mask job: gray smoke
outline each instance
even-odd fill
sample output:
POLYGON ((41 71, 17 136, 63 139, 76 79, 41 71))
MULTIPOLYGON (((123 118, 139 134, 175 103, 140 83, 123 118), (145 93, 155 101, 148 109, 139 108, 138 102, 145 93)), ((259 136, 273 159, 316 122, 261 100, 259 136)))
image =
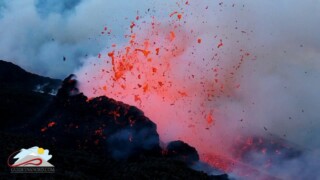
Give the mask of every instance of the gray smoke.
POLYGON ((116 26, 112 26, 112 31, 120 33, 124 31, 125 18, 136 12, 134 5, 129 4, 122 0, 117 2, 100 0, 93 1, 85 0, 61 0, 57 1, 53 0, 0 0, 0 59, 3 59, 14 62, 27 70, 42 75, 58 78, 64 78, 82 65, 82 60, 90 56, 96 56, 106 45, 108 41, 107 37, 101 34, 105 26, 110 27, 117 22, 116 26), (115 17, 123 21, 115 21, 115 17))

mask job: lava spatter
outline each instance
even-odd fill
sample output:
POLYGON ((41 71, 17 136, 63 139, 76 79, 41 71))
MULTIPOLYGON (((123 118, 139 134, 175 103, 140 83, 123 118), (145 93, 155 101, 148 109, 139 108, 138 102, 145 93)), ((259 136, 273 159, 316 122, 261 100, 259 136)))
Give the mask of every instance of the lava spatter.
MULTIPOLYGON (((170 12, 166 15, 167 19, 158 19, 154 16, 146 17, 148 15, 133 17, 128 26, 128 32, 124 36, 125 42, 120 45, 115 40, 110 44, 118 44, 103 51, 97 66, 87 66, 89 73, 85 74, 83 69, 76 74, 82 82, 79 87, 87 95, 92 96, 104 95, 140 107, 157 125, 161 139, 168 140, 179 137, 184 141, 192 144, 205 153, 209 152, 212 148, 201 141, 212 139, 218 142, 216 135, 223 130, 221 123, 220 105, 216 104, 219 99, 230 99, 241 86, 238 79, 241 67, 251 55, 243 48, 232 51, 233 56, 227 57, 225 51, 232 45, 226 36, 210 30, 204 34, 201 25, 203 21, 201 16, 196 17, 198 25, 191 25, 194 21, 192 11, 188 11, 191 6, 189 2, 177 4, 177 9, 170 12), (226 57, 228 62, 223 62, 226 57)), ((217 148, 216 153, 223 151, 217 148)))

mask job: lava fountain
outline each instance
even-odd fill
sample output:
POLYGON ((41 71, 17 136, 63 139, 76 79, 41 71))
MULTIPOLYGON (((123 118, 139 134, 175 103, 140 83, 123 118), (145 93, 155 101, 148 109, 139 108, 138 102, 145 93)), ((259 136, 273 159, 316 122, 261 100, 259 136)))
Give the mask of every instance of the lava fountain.
MULTIPOLYGON (((189 4, 187 1, 176 5, 178 10, 168 14, 165 20, 157 18, 153 16, 143 17, 138 14, 128 26, 128 33, 124 35, 127 43, 121 44, 113 44, 95 57, 87 58, 86 64, 76 73, 80 82, 80 89, 87 95, 93 97, 103 95, 134 105, 142 109, 146 115, 156 122, 161 139, 166 142, 173 139, 180 139, 196 147, 201 154, 211 154, 230 155, 225 153, 232 143, 235 132, 234 125, 224 117, 225 106, 219 103, 223 100, 232 100, 236 95, 236 91, 242 87, 238 80, 242 64, 254 58, 245 48, 240 45, 231 43, 227 36, 211 30, 203 30, 203 25, 197 25, 192 16, 192 12, 187 11, 189 4), (224 48, 233 49, 231 54, 225 53, 224 48)), ((102 35, 112 36, 107 27, 102 27, 102 35)))
MULTIPOLYGON (((168 22, 158 21, 155 17, 145 20, 138 15, 135 21, 128 25, 130 32, 124 36, 127 40, 127 44, 121 45, 113 44, 110 48, 87 61, 87 63, 77 74, 83 83, 80 87, 85 93, 91 96, 105 95, 140 107, 152 118, 157 122, 160 132, 165 140, 172 137, 186 138, 191 134, 197 134, 204 129, 209 132, 211 128, 217 127, 220 123, 216 119, 219 115, 219 105, 215 103, 217 99, 231 98, 240 85, 237 81, 236 76, 244 61, 250 58, 250 54, 245 50, 237 47, 231 56, 224 54, 223 48, 233 48, 232 44, 224 46, 224 36, 219 36, 214 33, 202 35, 196 27, 192 27, 187 23, 188 13, 176 11, 168 15, 168 22)), ((197 141, 206 141, 206 139, 197 139, 193 144, 197 141)))
MULTIPOLYGON (((138 11, 136 17, 132 17, 130 22, 127 26, 127 33, 119 38, 125 41, 120 43, 117 37, 113 36, 109 26, 101 27, 101 36, 109 36, 108 46, 94 57, 90 57, 84 61, 84 66, 77 70, 76 74, 80 82, 80 90, 90 97, 94 97, 104 95, 138 107, 143 110, 148 117, 157 124, 159 134, 164 142, 176 139, 182 140, 197 148, 203 160, 221 169, 231 171, 235 162, 243 161, 243 156, 239 159, 238 154, 243 155, 245 151, 249 151, 246 145, 246 140, 241 141, 242 147, 236 147, 239 143, 239 139, 253 138, 262 129, 259 121, 250 124, 254 118, 241 103, 250 88, 243 88, 243 82, 250 80, 250 73, 245 73, 245 66, 256 63, 257 58, 252 48, 250 37, 254 33, 243 24, 231 28, 227 25, 231 20, 221 24, 207 23, 212 15, 220 15, 211 12, 220 12, 223 7, 227 7, 229 12, 233 8, 239 8, 235 11, 242 11, 245 5, 230 3, 215 5, 213 9, 204 2, 177 1, 167 14, 155 17, 149 9, 143 14, 138 11), (235 149, 243 149, 243 152, 235 151, 235 149), (250 122, 246 121, 249 116, 250 122), (260 129, 255 129, 258 125, 260 129)), ((254 107, 254 102, 249 99, 244 101, 254 107)), ((259 150, 262 154, 266 151, 262 146, 259 150)), ((263 130, 267 131, 267 127, 261 126, 263 130)), ((244 169, 255 169, 251 166, 244 169)))

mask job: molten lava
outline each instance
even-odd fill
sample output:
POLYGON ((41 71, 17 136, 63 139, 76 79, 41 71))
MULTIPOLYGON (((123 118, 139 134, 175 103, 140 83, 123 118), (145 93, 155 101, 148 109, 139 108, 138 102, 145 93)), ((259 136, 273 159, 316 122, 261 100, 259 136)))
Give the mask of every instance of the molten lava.
MULTIPOLYGON (((175 139, 180 139, 196 147, 201 153, 218 154, 224 154, 225 147, 214 146, 221 143, 218 134, 224 131, 224 124, 221 120, 223 116, 220 112, 220 106, 215 101, 219 99, 227 99, 233 96, 236 90, 241 88, 237 79, 237 75, 243 62, 250 57, 249 53, 243 50, 234 50, 234 56, 230 59, 232 66, 223 62, 225 43, 221 37, 211 32, 211 38, 205 39, 209 36, 199 36, 201 29, 196 26, 190 26, 187 22, 189 14, 182 9, 189 7, 189 2, 178 4, 180 11, 172 11, 167 21, 158 20, 154 17, 144 20, 142 15, 135 19, 128 27, 129 34, 123 35, 127 42, 123 45, 113 46, 94 59, 76 74, 81 81, 80 88, 86 95, 93 97, 103 95, 134 105, 142 109, 157 125, 159 134, 164 141, 175 139), (220 38, 218 43, 216 38, 220 38), (181 21, 183 13, 183 22, 181 21)), ((227 169, 226 163, 214 164, 222 169, 227 169)), ((119 116, 114 111, 114 117, 119 116)))

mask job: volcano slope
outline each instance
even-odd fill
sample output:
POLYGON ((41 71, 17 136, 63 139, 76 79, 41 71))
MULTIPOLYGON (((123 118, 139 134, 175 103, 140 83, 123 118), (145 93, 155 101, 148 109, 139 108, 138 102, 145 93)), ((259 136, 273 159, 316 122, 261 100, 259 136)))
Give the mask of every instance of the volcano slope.
POLYGON ((189 165, 197 161, 197 152, 187 145, 179 146, 177 150, 170 148, 170 152, 178 152, 173 155, 166 150, 160 147, 159 135, 156 130, 156 124, 146 117, 142 111, 134 107, 104 96, 90 99, 77 90, 77 80, 71 75, 62 81, 43 77, 29 73, 11 63, 0 61, 0 80, 1 88, 0 92, 1 102, 0 116, 1 121, 0 134, 0 163, 0 168, 4 170, 0 172, 0 177, 4 179, 19 178, 58 178, 67 179, 71 178, 84 179, 171 179, 228 179, 228 175, 210 176, 204 173, 190 169, 189 165), (10 174, 10 170, 6 163, 8 156, 13 152, 23 148, 28 148, 35 146, 43 147, 50 150, 53 157, 50 161, 55 167, 55 174, 10 174), (191 149, 189 158, 183 147, 191 149), (56 95, 51 95, 59 88, 56 95), (185 157, 191 160, 185 161, 185 157), (184 154, 179 154, 180 150, 184 154))

